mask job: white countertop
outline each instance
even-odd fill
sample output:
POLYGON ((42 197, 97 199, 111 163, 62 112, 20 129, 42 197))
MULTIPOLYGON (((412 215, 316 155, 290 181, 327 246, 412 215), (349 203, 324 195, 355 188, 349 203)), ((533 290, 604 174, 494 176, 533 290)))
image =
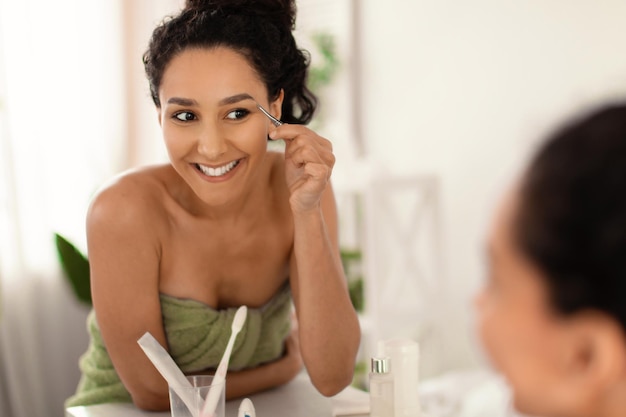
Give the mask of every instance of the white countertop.
MULTIPOLYGON (((330 417, 348 414, 335 414, 341 411, 352 410, 356 413, 368 410, 368 396, 365 392, 349 387, 337 396, 330 398, 322 396, 312 385, 307 374, 303 373, 286 385, 278 388, 253 395, 248 397, 254 402, 257 417, 330 417)), ((73 407, 66 409, 65 417, 169 417, 171 412, 151 412, 139 410, 131 403, 110 403, 90 406, 73 407)), ((226 401, 226 417, 236 417, 241 400, 226 401)), ((369 413, 363 414, 350 414, 351 417, 367 417, 369 413)))

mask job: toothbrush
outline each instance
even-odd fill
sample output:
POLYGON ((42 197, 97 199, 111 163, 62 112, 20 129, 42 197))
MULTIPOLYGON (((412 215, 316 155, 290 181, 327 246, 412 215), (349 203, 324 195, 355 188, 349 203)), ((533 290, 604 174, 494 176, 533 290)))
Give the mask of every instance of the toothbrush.
POLYGON ((264 114, 268 117, 274 126, 278 127, 282 125, 284 123, 278 119, 271 114, 266 110, 259 104, 257 102, 257 108, 264 114))
POLYGON ((247 306, 240 306, 235 315, 231 327, 231 335, 224 353, 219 364, 214 377, 208 394, 200 414, 201 417, 213 417, 220 397, 223 383, 224 383, 230 357, 236 336, 241 330, 245 322, 247 315, 247 306))
MULTIPOLYGON (((191 384, 169 354, 149 332, 146 332, 137 342, 158 371, 183 401, 189 410, 195 410, 196 400, 190 390, 178 390, 177 387, 188 388, 191 384)), ((198 417, 196 412, 193 417, 198 417)))
POLYGON ((246 399, 243 399, 240 405, 238 412, 238 417, 256 417, 255 410, 254 406, 252 402, 249 398, 244 398, 246 399))

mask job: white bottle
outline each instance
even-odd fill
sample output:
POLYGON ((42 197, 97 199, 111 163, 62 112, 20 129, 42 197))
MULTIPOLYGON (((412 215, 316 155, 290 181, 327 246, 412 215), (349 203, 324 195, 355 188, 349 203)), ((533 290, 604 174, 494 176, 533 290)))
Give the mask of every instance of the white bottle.
POLYGON ((378 357, 371 357, 371 371, 369 375, 370 414, 370 417, 394 417, 394 384, 392 375, 390 373, 390 359, 387 357, 376 358, 378 357))
POLYGON ((418 343, 409 339, 403 339, 390 339, 379 342, 379 355, 389 357, 393 367, 391 374, 394 381, 394 411, 395 417, 421 417, 421 411, 419 396, 419 347, 418 343))

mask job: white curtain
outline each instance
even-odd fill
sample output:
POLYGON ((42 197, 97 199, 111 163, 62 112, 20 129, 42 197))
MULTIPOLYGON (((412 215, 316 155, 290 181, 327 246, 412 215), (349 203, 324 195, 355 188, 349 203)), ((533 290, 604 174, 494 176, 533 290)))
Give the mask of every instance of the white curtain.
POLYGON ((121 2, 108 0, 26 0, 16 1, 0 0, 0 400, 0 414, 4 417, 63 416, 63 402, 75 389, 79 377, 78 358, 87 346, 85 319, 88 308, 78 303, 61 273, 54 246, 53 232, 61 232, 84 249, 84 218, 90 196, 104 180, 120 169, 125 141, 125 115, 122 55, 121 2))

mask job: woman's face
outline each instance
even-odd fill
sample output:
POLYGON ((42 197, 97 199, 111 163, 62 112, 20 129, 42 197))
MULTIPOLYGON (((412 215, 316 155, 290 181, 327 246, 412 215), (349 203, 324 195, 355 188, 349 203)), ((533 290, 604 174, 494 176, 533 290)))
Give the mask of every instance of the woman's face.
POLYGON ((533 415, 561 415, 571 401, 563 383, 568 377, 563 355, 567 341, 567 325, 564 319, 557 316, 549 307, 547 286, 541 274, 520 252, 514 243, 512 225, 517 204, 516 196, 506 200, 494 223, 488 246, 489 274, 485 287, 476 299, 479 333, 484 347, 494 366, 504 375, 512 389, 514 405, 520 411, 533 415))
POLYGON ((223 46, 210 49, 192 48, 185 50, 174 57, 165 69, 159 92, 160 102, 159 119, 170 160, 175 169, 201 200, 210 205, 223 205, 249 192, 253 186, 265 156, 270 123, 256 107, 256 101, 279 118, 282 97, 271 103, 267 102, 267 91, 264 84, 245 58, 240 54, 223 46))

